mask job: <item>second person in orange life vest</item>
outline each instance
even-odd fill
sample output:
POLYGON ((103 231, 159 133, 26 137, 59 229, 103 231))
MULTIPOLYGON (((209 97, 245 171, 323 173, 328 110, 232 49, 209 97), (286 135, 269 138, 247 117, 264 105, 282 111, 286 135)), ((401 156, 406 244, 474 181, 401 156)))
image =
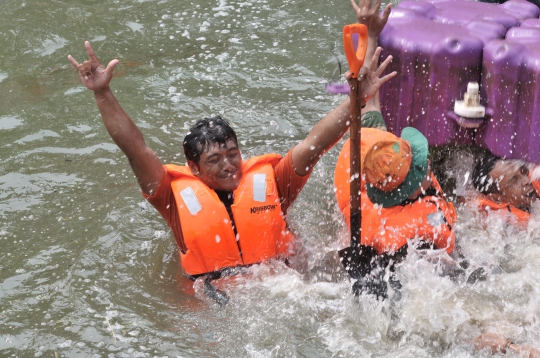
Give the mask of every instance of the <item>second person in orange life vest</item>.
MULTIPOLYGON (((247 160, 243 159, 235 132, 222 118, 216 117, 199 120, 188 132, 183 145, 188 166, 164 165, 153 150, 148 147, 140 130, 123 110, 109 86, 117 60, 112 60, 105 68, 99 61, 89 43, 84 42, 90 59, 80 64, 72 56, 67 57, 78 71, 82 83, 93 92, 105 126, 111 137, 127 157, 145 198, 156 207, 173 231, 181 256, 183 269, 191 278, 210 274, 219 276, 222 271, 232 267, 243 266, 275 258, 285 258, 291 254, 291 237, 285 221, 287 209, 292 203, 307 180, 315 164, 343 135, 348 128, 350 119, 349 98, 319 121, 303 141, 289 150, 285 157, 271 154, 247 160)), ((382 84, 394 76, 396 72, 380 77, 390 61, 390 57, 377 68, 375 59, 370 67, 363 67, 357 79, 346 78, 356 85, 361 86, 364 103, 375 94, 382 84)), ((379 48, 373 57, 380 57, 379 48)))
MULTIPOLYGON (((437 181, 431 171, 428 155, 428 141, 417 129, 408 127, 402 130, 401 138, 382 130, 370 128, 363 128, 361 141, 362 153, 361 161, 363 178, 361 189, 361 243, 367 247, 373 260, 371 269, 358 268, 358 278, 353 287, 356 294, 365 291, 387 298, 387 282, 383 279, 386 270, 394 272, 396 264, 404 259, 410 243, 418 249, 444 249, 448 254, 453 251, 455 238, 454 227, 457 216, 452 203, 447 202, 437 181)), ((349 224, 348 164, 346 158, 348 151, 348 145, 342 149, 338 159, 335 176, 336 192, 339 207, 349 224)), ((395 289, 401 288, 399 283, 391 273, 388 283, 395 289)))
MULTIPOLYGON (((362 228, 361 243, 370 249, 367 265, 357 268, 356 281, 353 287, 356 295, 364 290, 382 297, 387 297, 387 284, 384 278, 386 268, 393 272, 397 263, 405 257, 408 243, 412 242, 419 248, 433 248, 444 249, 449 253, 453 251, 455 237, 453 225, 456 220, 456 214, 453 205, 445 200, 440 185, 432 174, 428 159, 428 144, 426 138, 414 128, 404 128, 401 139, 387 131, 381 112, 378 92, 368 103, 362 111, 361 156, 362 171, 361 196, 362 228)), ((373 53, 377 47, 378 38, 388 19, 392 8, 391 4, 387 5, 382 13, 379 12, 381 2, 361 1, 358 7, 351 1, 359 22, 368 25, 369 35, 367 54, 373 53)), ((341 151, 336 164, 335 183, 338 205, 350 227, 349 208, 350 196, 349 184, 350 174, 350 141, 347 141, 341 151)), ((397 289, 401 286, 392 273, 389 277, 389 284, 397 289)), ((450 262, 450 270, 454 269, 456 263, 450 262)), ((369 54, 365 60, 371 60, 369 54)))

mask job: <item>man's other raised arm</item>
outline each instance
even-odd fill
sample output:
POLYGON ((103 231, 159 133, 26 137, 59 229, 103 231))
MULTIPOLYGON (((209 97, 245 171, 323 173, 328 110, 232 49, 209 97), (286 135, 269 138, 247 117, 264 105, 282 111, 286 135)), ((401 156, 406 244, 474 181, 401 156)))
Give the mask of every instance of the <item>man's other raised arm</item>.
MULTIPOLYGON (((319 121, 304 140, 293 149, 292 156, 293 165, 297 174, 302 176, 307 174, 318 161, 324 153, 334 146, 337 142, 345 133, 349 127, 350 123, 350 102, 347 98, 343 103, 319 121)), ((361 88, 362 102, 364 104, 373 97, 383 83, 389 80, 397 74, 395 71, 380 78, 380 76, 391 61, 393 57, 389 56, 377 69, 377 60, 380 55, 381 49, 379 46, 373 55, 369 68, 365 66, 361 68, 358 78, 351 78, 349 73, 346 74, 347 79, 351 85, 353 81, 357 81, 361 88)))
MULTIPOLYGON (((382 0, 359 0, 358 6, 356 3, 357 0, 350 0, 353 9, 357 18, 358 23, 366 25, 368 29, 368 43, 364 65, 369 67, 378 44, 379 35, 383 30, 387 22, 391 12, 392 7, 392 3, 387 4, 381 15, 379 12, 382 0)), ((373 111, 381 112, 379 93, 377 92, 367 103, 365 108, 362 109, 362 113, 373 111)))
POLYGON ((119 63, 117 59, 110 61, 106 68, 100 63, 89 42, 85 41, 85 46, 90 59, 80 64, 69 54, 68 59, 79 72, 80 79, 84 86, 93 92, 106 129, 113 140, 127 157, 134 173, 142 190, 146 194, 152 195, 158 187, 164 172, 161 161, 153 151, 146 144, 141 132, 122 108, 109 87, 114 68, 119 63))

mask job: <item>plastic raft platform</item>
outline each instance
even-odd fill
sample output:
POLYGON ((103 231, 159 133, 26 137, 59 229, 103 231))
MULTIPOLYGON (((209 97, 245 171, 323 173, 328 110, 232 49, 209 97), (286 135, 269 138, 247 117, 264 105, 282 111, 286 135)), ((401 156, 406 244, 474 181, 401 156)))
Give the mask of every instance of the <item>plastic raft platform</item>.
POLYGON ((510 0, 503 4, 494 4, 463 0, 403 0, 392 12, 389 20, 379 39, 379 45, 383 48, 382 59, 391 54, 394 58, 387 71, 397 71, 399 75, 380 89, 382 111, 389 130, 398 135, 404 127, 411 126, 421 131, 427 138, 430 145, 467 145, 474 144, 487 148, 496 155, 527 160, 533 162, 540 163, 540 32, 539 7, 524 0, 510 0), (480 104, 486 107, 482 118, 466 118, 454 113, 455 100, 462 100, 469 82, 480 83, 480 104))

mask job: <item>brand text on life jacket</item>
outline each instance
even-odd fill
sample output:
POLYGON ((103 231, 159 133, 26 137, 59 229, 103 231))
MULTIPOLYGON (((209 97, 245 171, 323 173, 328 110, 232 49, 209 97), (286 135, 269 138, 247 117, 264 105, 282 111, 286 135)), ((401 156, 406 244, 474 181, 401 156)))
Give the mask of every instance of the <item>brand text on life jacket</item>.
POLYGON ((267 205, 263 206, 253 207, 250 208, 250 212, 251 214, 255 214, 276 209, 277 205, 267 205))

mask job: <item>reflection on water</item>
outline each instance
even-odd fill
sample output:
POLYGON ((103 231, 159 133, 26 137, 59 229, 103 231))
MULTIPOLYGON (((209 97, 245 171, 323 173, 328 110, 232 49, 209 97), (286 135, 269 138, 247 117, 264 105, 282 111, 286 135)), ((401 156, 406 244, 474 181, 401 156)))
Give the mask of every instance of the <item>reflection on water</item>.
MULTIPOLYGON (((401 301, 380 303, 366 296, 355 300, 335 253, 349 240, 335 205, 332 181, 337 149, 330 152, 316 168, 309 183, 291 211, 291 223, 300 237, 293 270, 278 262, 252 266, 246 275, 228 278, 218 284, 232 299, 224 309, 201 294, 201 288, 182 276, 174 240, 162 219, 143 199, 125 158, 112 142, 103 127, 91 93, 83 89, 66 58, 69 53, 79 60, 84 56, 83 41, 89 39, 101 60, 121 59, 112 86, 124 108, 142 129, 149 144, 165 162, 184 163, 180 143, 188 127, 202 116, 221 114, 232 121, 246 157, 269 152, 284 153, 306 135, 315 122, 344 99, 327 95, 322 87, 336 66, 332 48, 340 48, 341 26, 354 20, 347 1, 224 1, 216 2, 112 0, 70 2, 13 0, 0 4, 0 140, 0 244, 0 355, 7 357, 214 357, 237 356, 269 357, 438 356, 488 356, 487 352, 475 352, 468 343, 482 331, 496 331, 517 341, 539 346, 538 329, 539 226, 533 219, 527 228, 513 228, 493 217, 483 226, 469 208, 459 208, 458 244, 472 267, 500 268, 484 280, 471 285, 463 275, 452 279, 440 276, 441 265, 411 254, 398 273, 404 285, 401 301)), ((455 180, 457 195, 466 189, 467 160, 456 156, 447 175, 455 180)))

